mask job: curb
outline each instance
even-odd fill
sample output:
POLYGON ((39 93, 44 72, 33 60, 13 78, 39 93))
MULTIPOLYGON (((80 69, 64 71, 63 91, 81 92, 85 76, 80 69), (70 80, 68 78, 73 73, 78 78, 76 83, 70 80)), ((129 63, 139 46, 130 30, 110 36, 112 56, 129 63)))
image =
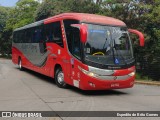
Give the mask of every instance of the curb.
POLYGON ((144 81, 136 80, 135 83, 138 84, 153 85, 160 86, 160 82, 154 81, 144 81))

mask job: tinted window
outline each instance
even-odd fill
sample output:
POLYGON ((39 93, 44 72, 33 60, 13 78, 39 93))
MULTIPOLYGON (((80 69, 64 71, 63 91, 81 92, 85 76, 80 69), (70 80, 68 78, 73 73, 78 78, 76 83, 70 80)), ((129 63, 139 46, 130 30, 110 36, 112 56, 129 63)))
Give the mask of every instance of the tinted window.
POLYGON ((44 25, 40 25, 40 26, 33 27, 22 30, 17 31, 13 33, 13 42, 18 43, 41 43, 45 41, 44 34, 44 25))
POLYGON ((40 25, 42 26, 37 26, 31 29, 32 33, 31 32, 32 39, 31 37, 32 43, 41 43, 45 41, 44 34, 45 30, 44 29, 44 25, 40 25))
POLYGON ((40 43, 49 42, 53 42, 57 44, 62 47, 63 47, 63 43, 61 27, 60 21, 56 22, 54 22, 49 24, 36 26, 37 27, 33 27, 18 31, 14 32, 13 37, 13 41, 16 43, 40 43))
POLYGON ((17 41, 18 43, 22 43, 23 41, 24 33, 23 32, 25 31, 21 30, 23 31, 19 31, 17 34, 17 41))
POLYGON ((14 32, 13 35, 13 42, 16 43, 18 42, 17 37, 17 32, 14 32))
POLYGON ((79 24, 79 21, 75 20, 67 19, 69 20, 64 20, 65 31, 66 33, 67 40, 68 48, 71 54, 78 58, 79 60, 80 58, 80 54, 81 56, 80 49, 80 38, 79 33, 80 35, 79 30, 79 29, 72 27, 71 28, 71 24, 79 24))
POLYGON ((31 28, 25 30, 25 35, 23 43, 30 43, 31 41, 31 32, 32 34, 31 28))
POLYGON ((81 58, 80 55, 81 57, 80 46, 81 46, 80 43, 80 32, 78 28, 73 28, 73 32, 71 33, 73 33, 72 38, 71 42, 72 40, 72 54, 79 59, 81 58))
POLYGON ((57 44, 62 47, 63 47, 63 43, 62 34, 61 28, 60 21, 56 22, 55 22, 45 25, 45 38, 46 42, 53 42, 57 44))
POLYGON ((40 27, 35 27, 33 30, 33 34, 32 43, 39 43, 41 39, 41 31, 42 33, 41 29, 38 28, 40 27))

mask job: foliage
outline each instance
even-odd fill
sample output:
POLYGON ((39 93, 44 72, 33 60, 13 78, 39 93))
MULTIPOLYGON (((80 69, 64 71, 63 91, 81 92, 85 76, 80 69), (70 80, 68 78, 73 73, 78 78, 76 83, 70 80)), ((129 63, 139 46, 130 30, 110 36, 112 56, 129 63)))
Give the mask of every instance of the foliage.
POLYGON ((37 2, 33 0, 19 0, 19 2, 17 2, 16 6, 10 13, 10 17, 7 21, 6 25, 6 29, 8 30, 12 29, 11 30, 15 29, 19 27, 21 27, 27 24, 34 22, 34 13, 36 10, 38 6, 38 2, 37 2))
POLYGON ((99 5, 94 3, 93 0, 44 0, 44 2, 40 5, 39 6, 36 12, 36 13, 35 17, 36 21, 41 20, 48 17, 56 15, 61 13, 68 12, 73 12, 90 13, 98 13, 100 8, 100 6, 99 5))
POLYGON ((10 8, 0 6, 0 32, 2 32, 4 27, 5 27, 6 20, 8 19, 9 9, 10 8))
POLYGON ((14 8, 8 8, 0 6, 0 45, 1 43, 0 52, 2 54, 6 54, 11 53, 11 39, 12 31, 17 28, 33 22, 47 18, 61 13, 70 12, 74 12, 89 13, 98 14, 102 15, 109 16, 119 19, 125 22, 129 28, 137 29, 141 31, 145 34, 145 47, 141 49, 138 45, 139 41, 133 36, 131 37, 135 43, 134 47, 134 51, 136 60, 136 63, 140 65, 137 70, 142 76, 147 76, 153 79, 159 80, 160 78, 159 74, 160 72, 160 15, 160 1, 158 0, 101 0, 43 0, 42 4, 32 0, 19 0, 14 8))
POLYGON ((10 54, 11 52, 11 46, 12 34, 13 30, 19 27, 21 27, 27 24, 34 22, 34 12, 35 12, 37 7, 39 3, 33 0, 19 0, 17 3, 15 8, 10 8, 0 7, 0 45, 1 43, 0 52, 3 56, 6 54, 10 54))
POLYGON ((0 47, 1 45, 0 50, 0 54, 4 55, 5 53, 9 53, 10 51, 11 46, 8 45, 8 43, 11 44, 11 41, 9 41, 10 39, 10 35, 7 34, 9 33, 4 31, 4 30, 6 26, 6 21, 9 17, 9 13, 11 9, 11 8, 4 7, 0 6, 0 47), (8 40, 8 42, 5 41, 8 40))

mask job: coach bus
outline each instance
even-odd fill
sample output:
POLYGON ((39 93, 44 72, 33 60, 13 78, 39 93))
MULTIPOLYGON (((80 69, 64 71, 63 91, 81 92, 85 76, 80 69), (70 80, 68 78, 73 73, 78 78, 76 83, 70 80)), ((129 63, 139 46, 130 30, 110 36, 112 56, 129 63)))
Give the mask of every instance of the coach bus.
POLYGON ((12 54, 12 59, 13 63, 18 65, 20 70, 26 68, 50 77, 54 78, 57 86, 62 88, 68 85, 74 86, 80 89, 85 90, 99 90, 114 89, 129 88, 134 85, 135 75, 135 61, 133 53, 132 42, 130 38, 130 33, 137 35, 139 39, 140 46, 144 46, 144 37, 142 33, 137 30, 132 29, 128 29, 125 23, 117 19, 109 17, 91 14, 77 13, 66 13, 48 18, 44 20, 33 23, 17 29, 13 31, 12 54))

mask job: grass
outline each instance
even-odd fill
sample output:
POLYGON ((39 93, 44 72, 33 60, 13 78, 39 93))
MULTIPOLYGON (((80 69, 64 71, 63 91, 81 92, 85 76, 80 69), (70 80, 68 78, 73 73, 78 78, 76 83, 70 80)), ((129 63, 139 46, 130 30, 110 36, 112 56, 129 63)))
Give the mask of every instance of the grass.
POLYGON ((139 73, 136 73, 136 80, 151 81, 152 81, 152 80, 148 78, 148 77, 143 75, 139 73))

